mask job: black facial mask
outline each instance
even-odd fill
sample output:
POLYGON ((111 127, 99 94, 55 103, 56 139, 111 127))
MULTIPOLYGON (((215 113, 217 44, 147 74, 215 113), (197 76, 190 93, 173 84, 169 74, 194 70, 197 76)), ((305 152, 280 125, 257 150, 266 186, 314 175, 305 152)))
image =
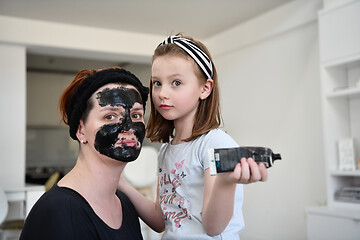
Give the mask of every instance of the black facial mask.
POLYGON ((111 158, 124 162, 134 161, 139 156, 145 134, 145 126, 143 122, 133 122, 131 118, 130 111, 136 102, 143 104, 141 96, 135 89, 120 87, 119 88, 105 89, 101 92, 97 93, 97 99, 100 106, 103 107, 109 105, 113 107, 122 106, 125 110, 125 112, 119 123, 104 124, 96 134, 94 147, 100 153, 111 158), (133 130, 137 143, 133 146, 129 146, 123 143, 120 147, 116 147, 115 144, 119 140, 119 134, 131 130, 133 130))

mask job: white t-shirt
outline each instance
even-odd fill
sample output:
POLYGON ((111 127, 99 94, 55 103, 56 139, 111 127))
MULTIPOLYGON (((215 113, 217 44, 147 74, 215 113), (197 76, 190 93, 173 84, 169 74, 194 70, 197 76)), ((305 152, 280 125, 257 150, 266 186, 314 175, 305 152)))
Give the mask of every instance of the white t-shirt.
POLYGON ((239 239, 239 234, 244 226, 242 211, 243 195, 243 188, 241 184, 238 184, 236 190, 234 212, 232 218, 223 233, 212 237, 207 235, 202 225, 202 212, 204 188, 204 171, 209 168, 208 153, 208 148, 215 148, 238 147, 237 143, 227 134, 219 129, 214 129, 190 142, 186 142, 176 145, 172 145, 168 143, 163 144, 160 150, 158 159, 159 195, 159 199, 165 220, 165 231, 163 235, 163 239, 192 239, 196 240, 209 239, 227 239, 232 240, 239 239))

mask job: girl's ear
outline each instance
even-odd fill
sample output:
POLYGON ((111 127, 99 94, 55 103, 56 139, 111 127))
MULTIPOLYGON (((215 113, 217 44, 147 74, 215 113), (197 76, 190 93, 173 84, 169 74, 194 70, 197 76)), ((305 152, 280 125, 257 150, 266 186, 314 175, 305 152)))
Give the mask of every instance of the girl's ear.
POLYGON ((86 140, 86 138, 84 132, 84 124, 82 120, 80 120, 77 132, 76 131, 76 135, 79 141, 81 142, 85 142, 86 140))
POLYGON ((209 78, 202 87, 201 91, 201 95, 200 96, 201 100, 203 100, 207 98, 210 94, 213 88, 213 79, 211 79, 209 78))

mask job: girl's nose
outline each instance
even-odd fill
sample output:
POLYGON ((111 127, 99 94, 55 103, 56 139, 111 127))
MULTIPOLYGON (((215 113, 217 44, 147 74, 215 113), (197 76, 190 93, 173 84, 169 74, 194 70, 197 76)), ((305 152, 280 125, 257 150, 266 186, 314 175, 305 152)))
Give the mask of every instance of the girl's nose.
POLYGON ((159 91, 159 98, 162 99, 168 99, 168 93, 165 87, 161 87, 161 89, 159 91))

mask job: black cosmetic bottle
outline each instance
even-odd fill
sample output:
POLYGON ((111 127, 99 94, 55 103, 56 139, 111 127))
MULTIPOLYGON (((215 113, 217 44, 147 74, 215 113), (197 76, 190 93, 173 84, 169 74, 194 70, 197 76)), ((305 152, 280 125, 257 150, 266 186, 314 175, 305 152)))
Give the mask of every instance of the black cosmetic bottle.
POLYGON ((208 152, 210 164, 210 174, 215 175, 218 173, 233 171, 237 163, 239 163, 241 158, 252 158, 258 163, 263 162, 267 168, 272 167, 275 160, 281 160, 281 155, 273 153, 273 152, 270 148, 262 147, 257 147, 243 146, 241 147, 233 148, 229 148, 209 149, 208 152))

